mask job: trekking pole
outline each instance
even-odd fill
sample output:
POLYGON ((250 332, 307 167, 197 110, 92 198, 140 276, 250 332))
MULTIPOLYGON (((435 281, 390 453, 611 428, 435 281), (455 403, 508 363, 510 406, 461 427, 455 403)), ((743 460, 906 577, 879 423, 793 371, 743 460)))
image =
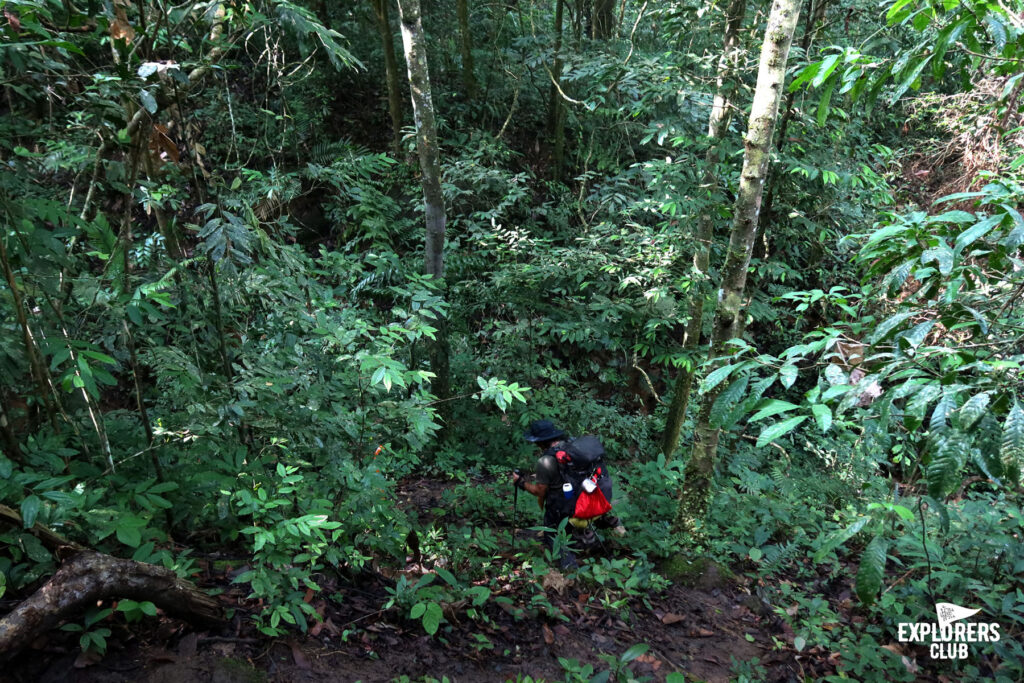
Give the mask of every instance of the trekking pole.
MULTIPOLYGON (((515 543, 517 519, 517 508, 519 487, 517 485, 515 480, 513 485, 514 491, 514 498, 512 522, 513 526, 512 531, 512 552, 515 553, 515 543)), ((521 472, 518 468, 514 470, 514 474, 521 476, 521 472)))

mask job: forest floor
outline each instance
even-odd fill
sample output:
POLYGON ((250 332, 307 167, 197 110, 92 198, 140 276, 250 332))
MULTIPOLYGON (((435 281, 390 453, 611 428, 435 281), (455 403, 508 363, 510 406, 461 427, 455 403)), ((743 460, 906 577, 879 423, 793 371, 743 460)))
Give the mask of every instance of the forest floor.
MULTIPOLYGON (((629 613, 595 608, 584 587, 552 570, 543 583, 548 601, 569 619, 515 618, 508 606, 487 601, 487 623, 447 615, 451 627, 430 638, 419 623, 402 619, 397 610, 382 611, 391 582, 380 573, 362 572, 355 581, 323 583, 321 597, 311 597, 311 603, 324 619, 301 636, 270 638, 258 633, 247 615, 258 609, 230 579, 244 567, 221 561, 209 564, 197 581, 206 590, 218 589, 224 607, 236 609, 234 618, 220 631, 197 632, 184 623, 162 617, 126 625, 113 624, 107 654, 101 658, 81 654, 77 634, 54 631, 0 674, 0 681, 111 683, 127 681, 245 683, 260 681, 343 681, 386 682, 405 676, 414 681, 428 677, 453 681, 504 681, 529 676, 536 680, 563 681, 568 673, 558 658, 594 665, 594 672, 609 668, 600 655, 619 656, 631 646, 644 642, 650 648, 628 666, 634 673, 661 682, 673 671, 686 673, 687 680, 724 681, 736 679, 735 662, 757 658, 762 669, 757 679, 784 681, 831 673, 828 660, 818 656, 799 657, 790 649, 777 650, 774 639, 792 642, 792 633, 735 577, 711 564, 684 584, 674 583, 662 593, 631 601, 629 613)), ((440 504, 444 483, 422 480, 403 482, 399 495, 404 507, 428 516, 440 504)), ((520 530, 516 542, 536 543, 534 532, 520 530)))

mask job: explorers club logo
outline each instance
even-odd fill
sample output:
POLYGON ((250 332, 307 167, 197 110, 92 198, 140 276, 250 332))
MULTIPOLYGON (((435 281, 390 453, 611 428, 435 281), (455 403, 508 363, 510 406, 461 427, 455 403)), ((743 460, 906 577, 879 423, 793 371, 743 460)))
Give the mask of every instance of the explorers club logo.
POLYGON ((900 643, 930 644, 930 656, 934 659, 964 659, 968 656, 969 644, 995 642, 1000 640, 999 625, 995 623, 985 623, 963 622, 966 618, 978 613, 980 609, 965 608, 951 603, 936 603, 937 623, 930 622, 898 623, 898 639, 900 643))

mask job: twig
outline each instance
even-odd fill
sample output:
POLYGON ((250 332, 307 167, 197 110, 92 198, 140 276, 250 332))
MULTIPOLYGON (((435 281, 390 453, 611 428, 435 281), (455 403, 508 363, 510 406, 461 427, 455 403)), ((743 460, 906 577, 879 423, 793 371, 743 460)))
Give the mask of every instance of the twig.
MULTIPOLYGON (((787 461, 791 462, 791 457, 786 450, 786 449, 774 441, 770 441, 768 445, 770 445, 778 449, 786 457, 787 461)), ((748 440, 756 442, 758 439, 752 435, 743 434, 742 437, 748 440)))
POLYGON ((569 97, 562 89, 560 85, 555 78, 551 70, 545 66, 545 71, 547 72, 552 83, 558 92, 564 100, 572 104, 587 106, 584 102, 569 97))
POLYGON ((514 89, 514 97, 507 116, 497 135, 498 140, 502 138, 512 118, 517 106, 520 92, 519 88, 514 89))

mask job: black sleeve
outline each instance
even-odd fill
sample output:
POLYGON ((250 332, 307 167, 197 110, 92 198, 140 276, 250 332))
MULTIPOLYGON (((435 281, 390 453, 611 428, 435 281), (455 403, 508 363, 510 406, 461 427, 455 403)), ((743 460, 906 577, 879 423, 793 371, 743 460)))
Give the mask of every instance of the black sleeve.
POLYGON ((538 484, 542 484, 550 487, 560 485, 561 483, 561 477, 558 466, 557 461, 554 456, 545 454, 538 459, 536 467, 536 480, 538 484))

